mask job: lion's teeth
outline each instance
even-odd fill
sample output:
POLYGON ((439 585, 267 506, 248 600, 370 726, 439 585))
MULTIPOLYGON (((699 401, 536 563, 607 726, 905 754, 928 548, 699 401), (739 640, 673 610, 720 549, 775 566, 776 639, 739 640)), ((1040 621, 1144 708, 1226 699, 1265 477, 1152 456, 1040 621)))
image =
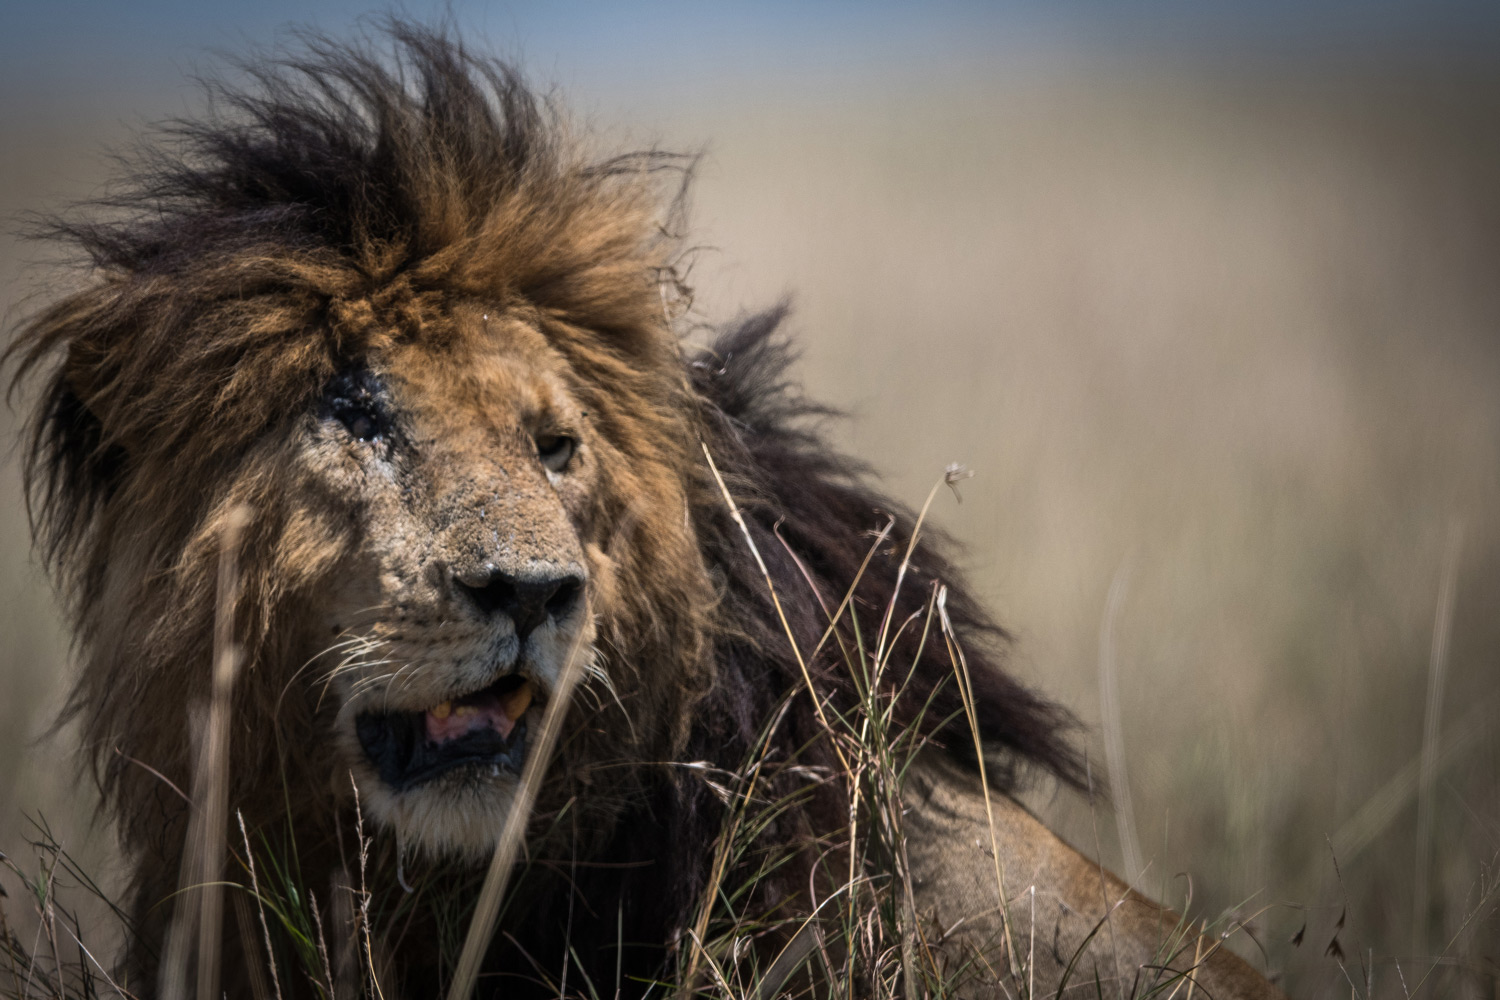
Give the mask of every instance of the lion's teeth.
POLYGON ((477 706, 471 705, 460 705, 453 709, 453 714, 458 717, 470 717, 478 714, 479 710, 477 706))
POLYGON ((444 702, 429 709, 429 713, 437 719, 442 720, 448 718, 453 711, 451 701, 444 701, 444 702))
POLYGON ((528 681, 503 698, 501 707, 506 717, 512 721, 519 719, 528 710, 533 698, 533 685, 528 681))

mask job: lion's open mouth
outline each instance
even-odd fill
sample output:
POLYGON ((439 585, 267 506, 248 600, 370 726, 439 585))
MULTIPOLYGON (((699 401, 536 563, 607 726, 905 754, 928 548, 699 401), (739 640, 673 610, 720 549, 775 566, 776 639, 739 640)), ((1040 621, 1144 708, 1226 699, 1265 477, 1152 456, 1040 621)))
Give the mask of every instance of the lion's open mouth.
POLYGON ((534 685, 519 674, 509 674, 483 689, 420 711, 364 713, 356 718, 356 731, 361 747, 385 783, 397 791, 418 785, 456 768, 473 767, 519 774, 526 756, 526 712, 533 700, 534 685))

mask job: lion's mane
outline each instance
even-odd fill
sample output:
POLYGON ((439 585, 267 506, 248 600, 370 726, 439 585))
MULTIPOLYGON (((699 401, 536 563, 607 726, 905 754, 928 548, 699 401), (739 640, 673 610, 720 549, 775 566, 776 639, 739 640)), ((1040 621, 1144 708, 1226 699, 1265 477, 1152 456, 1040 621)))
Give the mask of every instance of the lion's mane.
MULTIPOLYGON (((475 57, 441 34, 393 24, 394 57, 314 39, 298 59, 250 63, 251 90, 218 89, 206 120, 171 124, 126 191, 86 218, 56 226, 92 267, 80 288, 26 321, 11 349, 21 379, 37 391, 27 468, 35 535, 70 612, 82 668, 69 705, 134 865, 136 911, 148 927, 136 961, 149 969, 154 906, 172 889, 182 848, 191 757, 191 713, 207 694, 219 530, 231 505, 248 500, 258 511, 242 556, 244 591, 238 625, 249 663, 235 703, 233 800, 259 825, 297 830, 306 868, 338 864, 333 827, 349 796, 319 756, 317 693, 296 679, 308 651, 281 624, 338 560, 360 525, 337 523, 304 484, 283 473, 287 419, 303 411, 376 316, 422 332, 455 299, 478 299, 537 317, 645 491, 662 475, 686 486, 697 552, 647 561, 655 518, 684 517, 639 497, 610 497, 624 539, 619 584, 627 598, 601 626, 608 669, 633 671, 672 710, 667 732, 639 737, 619 728, 601 735, 638 757, 579 869, 534 882, 526 915, 501 937, 526 953, 557 955, 566 917, 579 959, 612 982, 618 920, 642 943, 624 969, 650 975, 701 894, 724 806, 695 769, 666 766, 653 753, 735 770, 746 760, 772 713, 804 683, 761 572, 709 473, 700 442, 716 457, 776 587, 799 648, 813 650, 827 623, 813 592, 836 604, 858 575, 853 610, 874 625, 893 595, 912 515, 871 488, 864 469, 831 451, 816 429, 825 412, 805 401, 788 378, 780 309, 726 327, 706 350, 691 351, 663 316, 659 287, 673 275, 658 172, 682 163, 655 153, 588 159, 552 110, 504 66, 475 57), (860 575, 876 532, 892 517, 895 527, 860 575), (569 886, 586 905, 564 906, 569 886)), ((1066 714, 1019 685, 1000 666, 1005 635, 979 608, 928 532, 896 597, 895 621, 923 613, 936 580, 947 586, 947 613, 966 650, 991 780, 1008 788, 1025 765, 1075 779, 1066 714)), ((946 651, 904 632, 899 653, 917 664, 898 710, 969 766, 977 766, 946 651)), ((796 693, 768 752, 828 764, 810 697, 796 693)), ((842 822, 847 807, 833 781, 766 836, 811 839, 842 822)), ((808 666, 825 699, 847 706, 855 696, 844 664, 828 650, 808 666)), ((401 955, 409 986, 436 960, 412 943, 401 955)))

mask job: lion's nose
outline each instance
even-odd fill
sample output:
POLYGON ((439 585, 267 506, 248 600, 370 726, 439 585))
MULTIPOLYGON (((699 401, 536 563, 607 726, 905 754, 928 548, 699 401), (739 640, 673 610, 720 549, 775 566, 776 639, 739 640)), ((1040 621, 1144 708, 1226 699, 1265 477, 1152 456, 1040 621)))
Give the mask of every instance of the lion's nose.
POLYGON ((506 614, 512 619, 518 639, 522 639, 550 618, 564 619, 573 609, 583 591, 583 581, 579 575, 565 572, 544 572, 517 576, 489 564, 475 570, 453 574, 458 591, 467 595, 484 615, 506 614))

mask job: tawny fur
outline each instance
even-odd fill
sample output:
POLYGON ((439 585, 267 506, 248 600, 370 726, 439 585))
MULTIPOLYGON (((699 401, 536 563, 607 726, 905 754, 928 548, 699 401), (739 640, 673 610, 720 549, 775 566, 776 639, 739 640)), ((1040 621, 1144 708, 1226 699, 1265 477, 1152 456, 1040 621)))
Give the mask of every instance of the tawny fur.
MULTIPOLYGON (((294 833, 306 883, 316 890, 348 879, 354 791, 379 835, 370 881, 391 888, 402 863, 428 880, 402 920, 381 928, 390 995, 432 996, 447 975, 439 920, 410 913, 469 891, 508 807, 512 778, 442 781, 406 795, 384 787, 352 736, 352 717, 375 702, 415 712, 483 684, 498 659, 528 668, 544 688, 580 647, 594 672, 575 704, 532 822, 531 867, 488 958, 493 990, 548 989, 537 964, 575 961, 599 983, 663 974, 705 887, 723 804, 688 761, 738 769, 784 698, 791 705, 767 752, 816 767, 833 762, 778 613, 702 456, 714 453, 787 608, 786 629, 810 651, 827 625, 815 596, 836 601, 855 581, 875 533, 894 517, 893 532, 857 583, 854 614, 920 616, 937 581, 972 670, 985 763, 976 762, 946 653, 905 633, 896 654, 915 666, 896 713, 932 743, 921 773, 967 775, 941 784, 958 797, 981 765, 1003 796, 1026 767, 1077 779, 1066 713, 1019 686, 1000 666, 1004 640, 931 541, 921 541, 901 592, 895 587, 911 516, 867 487, 861 469, 827 450, 809 420, 821 415, 788 385, 777 312, 738 323, 701 354, 686 350, 662 304, 674 280, 660 171, 677 163, 656 153, 594 160, 509 68, 471 56, 447 37, 396 24, 394 57, 315 40, 298 60, 249 64, 255 89, 217 91, 215 116, 177 125, 103 219, 59 226, 94 265, 87 285, 25 322, 11 355, 40 389, 27 467, 36 533, 71 613, 82 668, 66 714, 77 719, 133 863, 137 936, 128 963, 135 984, 151 982, 182 852, 188 810, 166 781, 190 787, 193 715, 207 696, 219 534, 232 510, 251 507, 236 633, 248 653, 233 712, 231 803, 268 843, 294 833), (463 605, 453 580, 489 565, 564 568, 586 580, 586 610, 557 615, 524 643, 463 605), (378 387, 381 434, 355 440, 329 411, 330 387, 353 372, 378 387), (561 432, 578 441, 574 461, 557 474, 537 465, 537 440, 561 432)), ((837 830, 849 806, 832 781, 763 836, 795 849, 837 830)), ((1034 824, 1009 826, 1076 883, 1099 872, 1034 824)), ((849 708, 856 697, 842 664, 826 651, 808 670, 828 706, 849 708)), ((962 867, 975 829, 934 827, 922 858, 962 867)), ((765 905, 796 911, 807 871, 793 867, 757 889, 765 905)), ((1253 995, 1260 980, 1245 968, 1237 995, 1253 995)))

